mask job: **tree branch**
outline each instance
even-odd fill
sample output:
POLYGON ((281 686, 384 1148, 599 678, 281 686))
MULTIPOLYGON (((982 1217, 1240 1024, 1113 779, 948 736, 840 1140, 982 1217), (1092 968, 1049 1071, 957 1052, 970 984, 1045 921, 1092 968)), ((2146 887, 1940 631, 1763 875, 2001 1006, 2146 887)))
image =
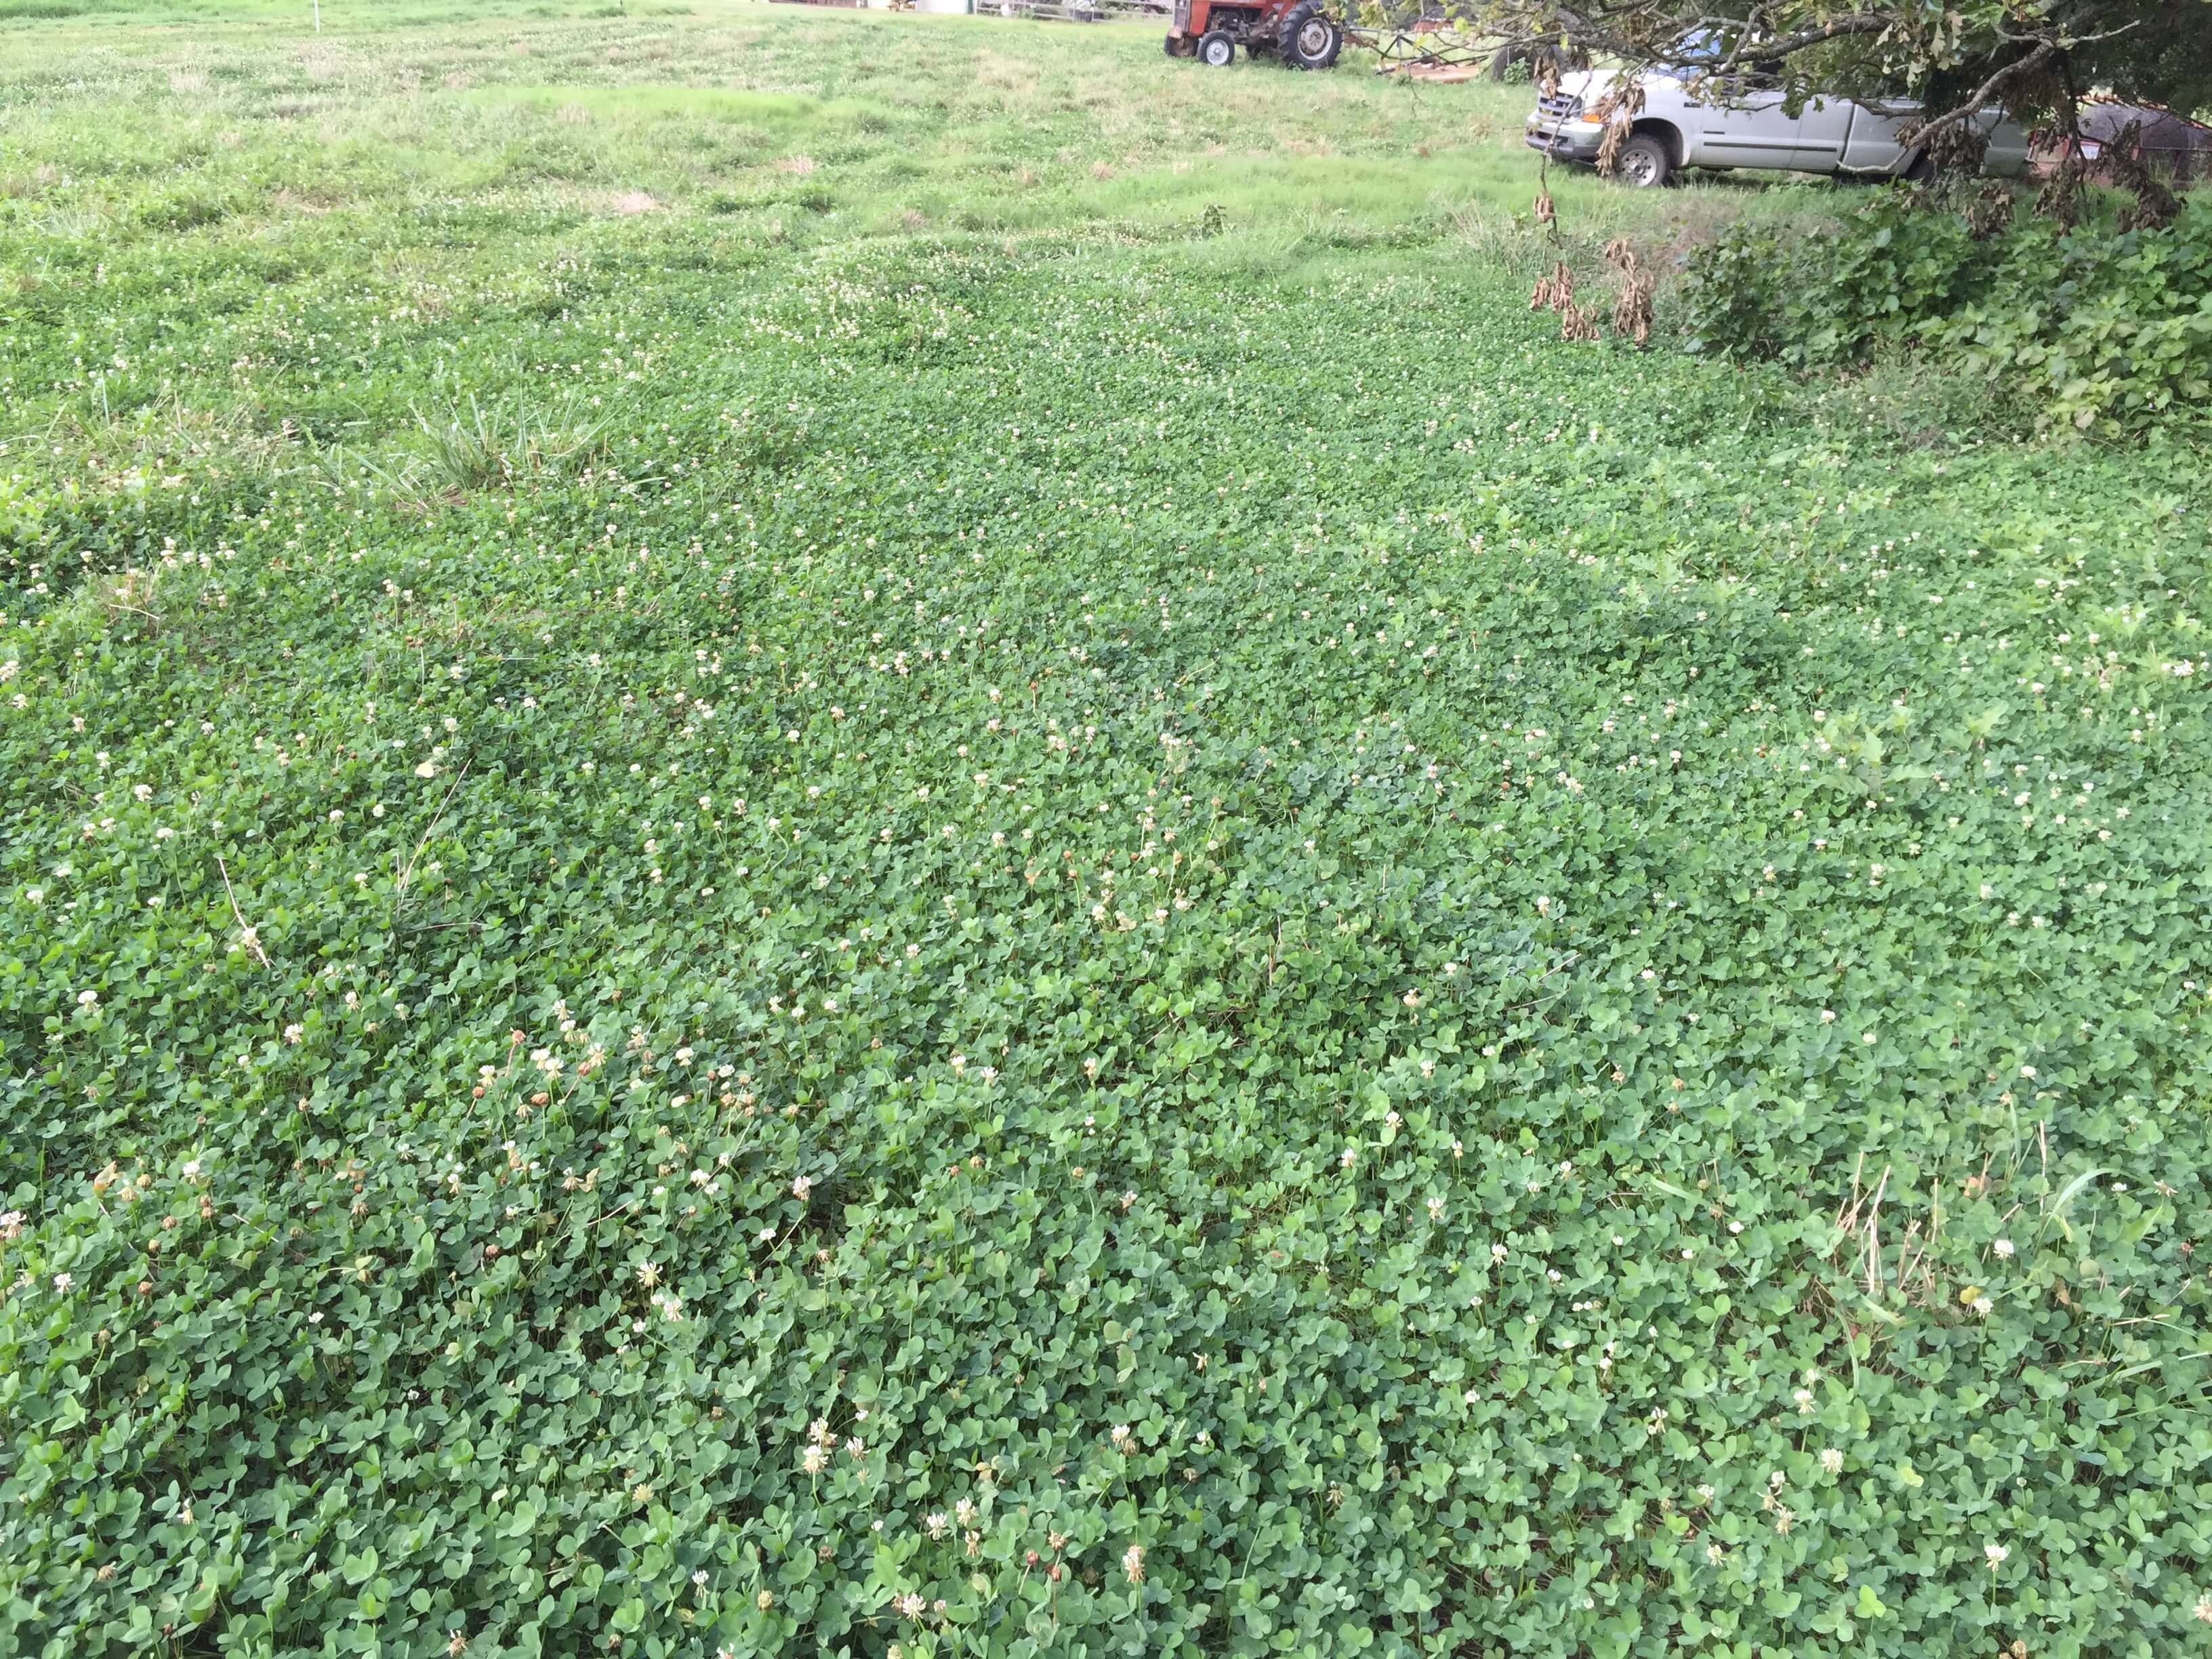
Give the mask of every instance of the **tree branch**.
POLYGON ((2003 84, 2051 60, 2059 51, 2055 42, 2047 40, 2039 43, 2031 52, 1998 69, 1979 85, 1965 103, 1937 117, 1899 129, 1899 137, 1900 142, 1924 148, 1929 137, 1966 122, 1983 109, 2003 84))

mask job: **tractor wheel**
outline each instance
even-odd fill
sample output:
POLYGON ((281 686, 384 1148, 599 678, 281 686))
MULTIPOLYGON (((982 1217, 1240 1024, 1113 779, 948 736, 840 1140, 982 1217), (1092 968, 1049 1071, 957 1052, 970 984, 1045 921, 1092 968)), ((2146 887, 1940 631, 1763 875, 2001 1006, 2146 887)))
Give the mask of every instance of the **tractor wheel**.
POLYGON ((1236 53, 1236 43, 1229 34, 1220 30, 1212 30, 1204 34, 1198 42, 1197 55, 1202 63, 1211 67, 1225 67, 1233 63, 1236 53))
POLYGON ((1335 64, 1341 49, 1343 36, 1342 27, 1325 14, 1319 0, 1301 0, 1283 16, 1277 36, 1280 59, 1285 67, 1311 70, 1325 70, 1335 64))
POLYGON ((1654 133, 1633 133, 1620 147, 1615 166, 1615 177, 1632 188, 1656 188, 1667 183, 1673 162, 1666 143, 1654 133))

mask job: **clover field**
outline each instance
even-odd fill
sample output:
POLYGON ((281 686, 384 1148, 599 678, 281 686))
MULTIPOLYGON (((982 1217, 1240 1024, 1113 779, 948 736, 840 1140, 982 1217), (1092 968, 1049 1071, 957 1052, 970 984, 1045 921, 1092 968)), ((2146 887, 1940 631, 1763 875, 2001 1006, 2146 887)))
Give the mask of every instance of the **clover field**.
MULTIPOLYGON (((0 1648, 62 1655, 2166 1655, 2212 1650, 2212 1442, 2206 1291, 2211 764, 2202 451, 2021 444, 1976 428, 1954 393, 1882 379, 1818 388, 1654 349, 1563 344, 1525 297, 1541 264, 1513 93, 1166 64, 1152 33, 712 4, 639 15, 465 6, 304 28, 278 10, 56 6, 0 47, 0 1648)), ((1569 229, 1668 240, 1731 215, 1819 212, 1821 191, 1702 185, 1653 204, 1565 180, 1569 229)))

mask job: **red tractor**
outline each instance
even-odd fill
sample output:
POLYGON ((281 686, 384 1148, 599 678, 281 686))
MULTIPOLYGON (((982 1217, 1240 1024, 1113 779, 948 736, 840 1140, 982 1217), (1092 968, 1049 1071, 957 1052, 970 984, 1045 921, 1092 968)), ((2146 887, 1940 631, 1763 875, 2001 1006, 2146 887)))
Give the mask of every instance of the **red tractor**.
POLYGON ((1322 0, 1175 0, 1172 27, 1166 38, 1165 51, 1170 57, 1194 57, 1209 66, 1224 67, 1232 63, 1239 44, 1254 58, 1273 56, 1286 67, 1303 70, 1325 70, 1335 63, 1344 41, 1342 24, 1328 15, 1322 0))

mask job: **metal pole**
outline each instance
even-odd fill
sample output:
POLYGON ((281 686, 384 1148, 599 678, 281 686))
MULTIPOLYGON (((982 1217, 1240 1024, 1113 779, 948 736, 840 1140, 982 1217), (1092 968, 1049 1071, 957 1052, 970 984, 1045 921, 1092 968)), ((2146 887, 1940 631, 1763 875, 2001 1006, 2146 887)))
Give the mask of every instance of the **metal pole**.
POLYGON ((319 0, 313 0, 314 32, 320 33, 319 8, 319 0))

